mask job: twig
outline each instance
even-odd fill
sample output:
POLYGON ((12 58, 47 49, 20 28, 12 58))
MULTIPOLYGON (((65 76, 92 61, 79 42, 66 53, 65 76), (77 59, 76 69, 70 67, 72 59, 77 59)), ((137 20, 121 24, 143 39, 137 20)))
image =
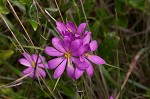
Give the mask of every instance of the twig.
POLYGON ((19 18, 17 14, 14 9, 9 0, 6 0, 8 3, 10 7, 15 15, 15 16, 19 22, 26 34, 30 41, 33 46, 34 46, 34 45, 28 33, 23 24, 19 18))
MULTIPOLYGON (((136 54, 136 55, 132 61, 129 68, 123 83, 121 87, 121 89, 122 91, 125 86, 131 74, 139 59, 144 52, 150 48, 145 48, 141 50, 136 54)), ((120 93, 119 91, 115 99, 119 99, 120 93)))
POLYGON ((3 20, 9 30, 17 42, 21 48, 24 53, 25 51, 20 43, 15 35, 11 29, 2 15, 0 13, 0 16, 3 20))
POLYGON ((64 24, 64 21, 61 13, 58 5, 57 1, 55 0, 55 3, 58 9, 60 15, 63 22, 64 24))

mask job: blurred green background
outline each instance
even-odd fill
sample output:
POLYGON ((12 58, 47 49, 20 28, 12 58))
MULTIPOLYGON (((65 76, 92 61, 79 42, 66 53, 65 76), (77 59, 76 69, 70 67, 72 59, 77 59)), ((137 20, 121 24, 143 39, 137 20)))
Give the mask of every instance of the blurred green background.
POLYGON ((98 50, 95 52, 104 59, 108 63, 114 66, 121 68, 122 70, 118 69, 105 65, 99 66, 93 64, 95 71, 93 77, 89 78, 85 73, 79 80, 73 81, 64 74, 60 79, 57 85, 55 90, 51 93, 54 87, 57 80, 53 79, 53 71, 47 70, 49 76, 45 79, 45 83, 33 79, 27 78, 21 80, 22 84, 17 86, 8 88, 0 87, 0 99, 62 99, 60 98, 69 99, 109 99, 110 95, 116 96, 120 92, 120 99, 150 99, 150 49, 150 0, 82 0, 82 3, 78 0, 0 0, 0 86, 10 83, 15 80, 20 78, 22 70, 26 68, 18 63, 18 59, 22 57, 19 46, 15 39, 12 35, 7 25, 8 25, 25 50, 32 54, 35 53, 36 48, 42 55, 46 56, 47 60, 52 59, 46 55, 43 51, 44 46, 51 45, 51 40, 54 36, 58 36, 55 30, 56 22, 52 20, 45 11, 46 9, 57 21, 61 21, 60 11, 65 22, 70 21, 74 23, 78 26, 82 22, 86 22, 87 17, 88 25, 87 30, 90 30, 92 33, 92 39, 96 39, 99 44, 98 50), (134 63, 136 64, 133 69, 129 78, 123 90, 121 90, 121 86, 125 78, 129 68, 134 65, 130 63, 134 63), (18 19, 19 18, 29 35, 33 42, 36 47, 33 47, 18 19), (84 10, 82 8, 82 4, 83 2, 84 10), (135 58, 139 56, 139 60, 135 58), (18 18, 16 17, 15 13, 17 14, 18 18), (84 11, 86 15, 85 18, 84 11))

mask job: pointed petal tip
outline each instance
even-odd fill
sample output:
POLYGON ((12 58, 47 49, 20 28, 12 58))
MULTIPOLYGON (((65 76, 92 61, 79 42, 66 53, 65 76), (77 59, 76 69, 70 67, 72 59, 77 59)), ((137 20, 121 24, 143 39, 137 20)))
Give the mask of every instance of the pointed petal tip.
POLYGON ((79 35, 81 35, 83 32, 87 24, 88 23, 82 23, 78 26, 77 33, 79 35))
POLYGON ((48 46, 46 46, 44 50, 47 55, 52 56, 62 56, 64 53, 61 52, 52 47, 48 46))
POLYGON ((96 40, 94 40, 88 45, 90 45, 90 49, 91 51, 95 51, 98 47, 98 44, 96 40))
POLYGON ((96 64, 100 64, 98 65, 102 64, 106 64, 106 63, 101 57, 94 55, 90 55, 88 58, 90 61, 96 64))
POLYGON ((65 69, 67 61, 67 59, 66 59, 55 69, 54 76, 55 79, 61 76, 63 73, 65 69))
POLYGON ((75 79, 78 79, 83 75, 84 71, 83 69, 83 71, 78 69, 77 67, 75 70, 75 79))
POLYGON ((31 66, 30 62, 26 59, 24 58, 22 58, 18 60, 20 64, 24 65, 25 66, 31 67, 31 66))

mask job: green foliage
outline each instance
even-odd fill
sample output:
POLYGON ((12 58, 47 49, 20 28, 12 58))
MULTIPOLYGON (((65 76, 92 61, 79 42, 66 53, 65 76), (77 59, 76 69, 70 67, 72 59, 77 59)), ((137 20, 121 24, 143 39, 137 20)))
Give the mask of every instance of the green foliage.
POLYGON ((32 27, 33 27, 34 31, 36 31, 38 27, 38 23, 34 20, 30 19, 28 20, 32 27))
POLYGON ((0 3, 0 13, 5 14, 9 14, 9 11, 7 7, 6 6, 6 1, 5 0, 1 0, 0 3))
POLYGON ((134 7, 135 8, 139 9, 144 10, 145 6, 145 1, 147 0, 127 0, 128 4, 134 7))
POLYGON ((59 37, 59 34, 57 34, 55 21, 50 18, 44 11, 46 9, 49 13, 53 17, 58 21, 62 21, 60 14, 61 14, 65 22, 67 21, 71 21, 77 25, 81 23, 86 21, 82 8, 81 1, 83 1, 83 5, 87 19, 88 23, 87 30, 90 30, 92 34, 91 40, 97 40, 99 45, 96 53, 101 57, 109 64, 113 65, 122 69, 122 70, 117 69, 106 65, 100 66, 102 67, 96 66, 95 69, 95 75, 91 78, 84 76, 80 79, 75 81, 67 77, 67 75, 63 75, 60 79, 54 91, 52 91, 54 87, 57 80, 53 79, 53 70, 46 69, 48 75, 46 79, 38 81, 34 79, 25 78, 21 80, 22 84, 11 88, 0 88, 0 98, 7 97, 11 99, 25 99, 29 98, 34 99, 43 99, 54 98, 58 99, 62 97, 66 99, 73 99, 77 98, 92 99, 92 97, 99 99, 103 99, 107 97, 112 94, 120 91, 122 94, 120 99, 136 98, 142 97, 142 99, 150 98, 150 87, 148 78, 150 75, 149 71, 150 69, 149 65, 150 63, 149 50, 139 57, 141 58, 135 61, 136 65, 132 73, 133 75, 128 80, 126 85, 123 91, 119 90, 121 85, 124 80, 131 62, 136 55, 138 51, 144 48, 149 48, 150 43, 149 38, 149 27, 150 3, 148 0, 79 0, 58 0, 56 5, 55 0, 9 0, 11 4, 18 16, 22 24, 25 28, 24 30, 7 1, 8 0, 0 0, 0 68, 0 86, 12 82, 12 81, 21 77, 21 73, 25 67, 19 64, 18 61, 19 58, 23 57, 20 52, 20 46, 9 30, 8 25, 24 49, 30 53, 35 53, 35 50, 38 50, 40 54, 45 55, 48 62, 51 57, 46 56, 43 50, 46 45, 51 45, 51 39, 55 36, 59 37), (34 44, 34 47, 30 42, 26 32, 27 32, 34 44), (103 76, 106 82, 102 81, 103 76), (6 21, 7 25, 5 24, 4 20, 6 21), (59 7, 57 8, 57 3, 59 7))
POLYGON ((0 64, 2 64, 2 61, 1 60, 5 60, 11 57, 14 53, 14 51, 12 50, 2 50, 4 51, 0 51, 0 60, 0 64))

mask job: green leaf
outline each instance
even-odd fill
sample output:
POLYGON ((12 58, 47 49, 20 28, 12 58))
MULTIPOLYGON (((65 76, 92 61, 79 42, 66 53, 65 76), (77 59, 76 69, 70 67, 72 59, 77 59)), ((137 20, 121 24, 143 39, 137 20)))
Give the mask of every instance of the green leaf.
POLYGON ((30 4, 32 2, 29 0, 19 0, 20 3, 25 5, 26 4, 30 4))
POLYGON ((107 80, 111 82, 111 84, 112 84, 117 87, 118 87, 117 83, 116 83, 114 79, 113 81, 113 79, 105 68, 106 67, 101 66, 103 67, 101 67, 104 75, 107 80))
POLYGON ((65 13, 70 7, 75 6, 73 2, 70 2, 60 7, 60 9, 61 13, 65 13))
POLYGON ((104 41, 100 44, 98 50, 99 48, 99 53, 109 64, 109 61, 113 58, 115 57, 113 57, 114 51, 118 46, 120 38, 119 35, 118 37, 116 32, 110 32, 112 33, 107 34, 109 33, 105 34, 105 38, 104 41))
MULTIPOLYGON (((87 16, 90 14, 93 9, 92 9, 94 5, 95 1, 96 0, 86 0, 88 1, 84 2, 84 8, 87 16)), ((81 11, 82 11, 82 10, 81 9, 81 11)))
POLYGON ((128 25, 128 17, 123 15, 121 16, 117 16, 117 17, 114 22, 116 22, 114 23, 118 25, 117 26, 121 27, 125 27, 125 29, 128 25))
POLYGON ((12 3, 19 8, 22 12, 26 12, 25 6, 18 1, 13 1, 11 0, 12 3))
POLYGON ((0 51, 0 58, 4 60, 5 60, 11 57, 14 53, 14 51, 12 50, 3 50, 5 51, 0 51))
POLYGON ((1 60, 5 60, 11 57, 14 53, 14 51, 12 50, 3 50, 5 51, 0 51, 0 63, 1 65, 3 62, 1 60))
POLYGON ((6 5, 4 1, 2 0, 0 2, 0 13, 5 14, 9 14, 9 12, 6 6, 4 5, 6 5))
POLYGON ((115 8, 117 12, 117 13, 122 14, 123 14, 123 15, 127 13, 128 10, 126 8, 126 4, 125 0, 115 0, 115 8))
POLYGON ((145 5, 145 1, 147 0, 128 0, 128 3, 135 8, 143 10, 141 9, 144 9, 145 5))
POLYGON ((31 25, 32 26, 34 31, 36 31, 38 27, 38 23, 34 20, 30 19, 28 20, 31 25))

